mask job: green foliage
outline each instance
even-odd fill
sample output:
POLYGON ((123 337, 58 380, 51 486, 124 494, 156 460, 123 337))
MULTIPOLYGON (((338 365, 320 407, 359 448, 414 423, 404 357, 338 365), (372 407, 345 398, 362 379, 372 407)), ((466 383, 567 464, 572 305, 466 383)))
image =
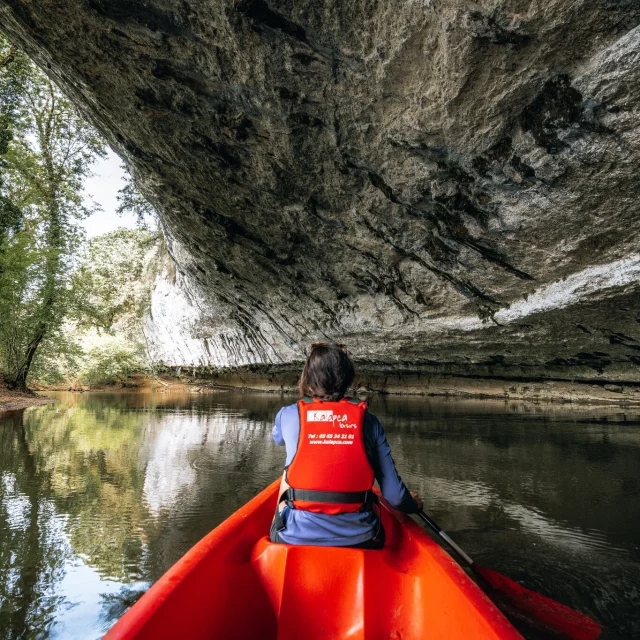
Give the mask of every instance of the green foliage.
POLYGON ((20 208, 10 200, 3 187, 4 183, 3 175, 7 165, 6 155, 9 149, 9 145, 14 136, 14 128, 20 119, 21 111, 20 107, 21 97, 25 91, 30 65, 28 58, 21 52, 14 47, 10 46, 7 41, 0 37, 0 255, 4 248, 4 242, 8 232, 19 230, 22 221, 20 208))
POLYGON ((124 383, 134 373, 145 371, 147 367, 142 346, 133 344, 122 340, 114 339, 93 348, 88 351, 85 361, 79 372, 79 379, 84 384, 103 384, 124 383))
POLYGON ((5 62, 0 68, 0 94, 4 131, 0 136, 5 151, 2 155, 0 194, 5 207, 0 207, 0 338, 0 368, 14 386, 24 386, 32 367, 51 350, 59 351, 61 345, 55 342, 70 304, 70 280, 74 259, 82 238, 77 221, 93 212, 83 202, 82 193, 83 183, 95 158, 104 153, 103 143, 95 131, 80 118, 72 104, 57 89, 28 59, 0 39, 0 54, 5 62))
POLYGON ((161 234, 147 227, 155 218, 152 209, 130 181, 119 194, 119 212, 133 211, 143 229, 119 229, 86 243, 78 221, 94 212, 83 200, 83 184, 96 157, 104 153, 103 142, 56 87, 24 55, 0 36, 0 371, 13 386, 26 386, 27 375, 47 384, 66 378, 78 378, 87 384, 121 382, 134 371, 145 370, 143 320, 149 308, 151 289, 155 276, 153 265, 161 234))
POLYGON ((134 342, 141 339, 142 321, 150 305, 151 289, 154 273, 147 273, 149 264, 153 264, 152 254, 157 250, 159 234, 140 229, 129 229, 121 228, 92 239, 72 277, 72 285, 74 293, 74 308, 70 311, 79 329, 85 329, 92 326, 108 332, 118 331, 134 342))
POLYGON ((82 254, 71 281, 72 303, 68 311, 68 317, 73 323, 73 334, 84 342, 86 353, 80 358, 76 367, 67 358, 67 378, 76 375, 83 384, 95 384, 124 383, 127 377, 135 372, 149 371, 149 365, 145 347, 144 322, 150 307, 152 287, 156 277, 157 258, 161 240, 160 234, 141 229, 118 229, 92 239, 82 254))
POLYGON ((53 384, 72 379, 77 379, 79 371, 86 356, 83 347, 77 340, 77 336, 65 330, 65 325, 52 330, 44 346, 39 352, 30 370, 30 378, 44 384, 53 384))

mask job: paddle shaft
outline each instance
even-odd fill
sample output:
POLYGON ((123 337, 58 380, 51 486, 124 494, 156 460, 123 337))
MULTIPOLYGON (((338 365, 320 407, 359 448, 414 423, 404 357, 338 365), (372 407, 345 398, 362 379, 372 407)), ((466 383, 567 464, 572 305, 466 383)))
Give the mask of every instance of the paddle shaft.
POLYGON ((448 534, 441 529, 423 510, 419 510, 417 513, 422 520, 453 549, 454 549, 459 556, 471 567, 474 563, 471 557, 464 552, 448 535, 448 534))

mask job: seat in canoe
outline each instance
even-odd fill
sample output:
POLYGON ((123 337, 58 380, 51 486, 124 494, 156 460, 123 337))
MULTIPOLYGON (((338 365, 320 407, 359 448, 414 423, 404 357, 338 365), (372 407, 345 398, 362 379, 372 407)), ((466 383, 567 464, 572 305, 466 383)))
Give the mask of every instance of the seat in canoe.
POLYGON ((105 640, 156 640, 167 639, 212 640, 334 640, 521 639, 519 633, 450 556, 413 521, 382 502, 382 515, 388 541, 382 550, 371 550, 274 544, 267 537, 277 498, 279 479, 236 512, 204 538, 170 569, 107 633, 105 640))

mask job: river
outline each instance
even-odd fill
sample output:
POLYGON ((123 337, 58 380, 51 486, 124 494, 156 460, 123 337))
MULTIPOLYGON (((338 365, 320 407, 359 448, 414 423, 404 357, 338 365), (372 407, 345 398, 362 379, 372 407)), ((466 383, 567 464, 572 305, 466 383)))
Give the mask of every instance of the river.
MULTIPOLYGON (((124 610, 196 542, 281 473, 285 452, 271 441, 271 427, 278 408, 296 399, 272 394, 212 393, 92 393, 55 393, 58 403, 0 415, 0 638, 54 638, 79 640, 99 638, 124 610)), ((424 497, 426 511, 477 561, 597 618, 619 637, 640 639, 640 409, 606 408, 386 396, 370 398, 370 407, 385 427, 398 468, 406 483, 424 497)))

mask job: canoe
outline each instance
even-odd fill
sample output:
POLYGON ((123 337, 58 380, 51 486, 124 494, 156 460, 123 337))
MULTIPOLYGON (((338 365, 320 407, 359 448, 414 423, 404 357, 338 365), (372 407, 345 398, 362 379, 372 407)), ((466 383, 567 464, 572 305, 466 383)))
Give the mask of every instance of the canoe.
POLYGON ((382 500, 382 517, 388 540, 383 550, 370 550, 273 544, 267 537, 277 498, 279 479, 236 512, 199 542, 155 583, 149 590, 107 633, 104 640, 214 639, 237 640, 349 640, 500 639, 509 640, 523 638, 453 559, 410 518, 392 509, 382 500))

